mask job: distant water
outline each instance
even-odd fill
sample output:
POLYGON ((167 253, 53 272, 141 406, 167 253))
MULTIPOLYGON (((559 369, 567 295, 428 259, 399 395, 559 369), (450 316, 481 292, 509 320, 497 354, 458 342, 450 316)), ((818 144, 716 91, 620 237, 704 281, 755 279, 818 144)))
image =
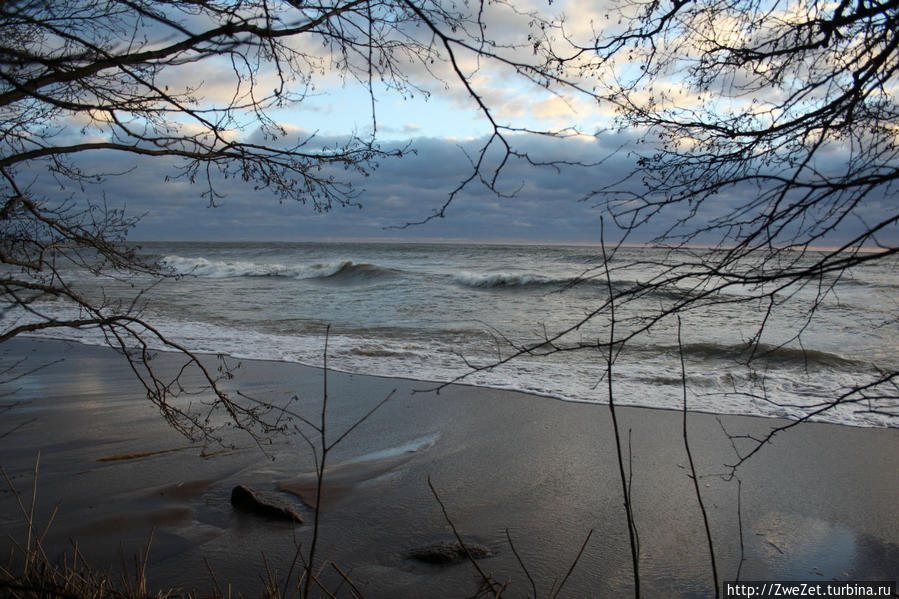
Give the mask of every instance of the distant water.
MULTIPOLYGON (((509 344, 533 343, 575 324, 608 298, 601 249, 588 247, 400 244, 142 243, 142 254, 185 276, 163 282, 145 293, 143 316, 171 338, 196 351, 222 353, 236 357, 321 364, 325 326, 331 324, 329 366, 344 371, 447 382, 510 353, 509 344)), ((710 298, 704 307, 682 313, 683 348, 687 364, 690 408, 708 412, 798 417, 812 406, 876 375, 875 366, 899 367, 899 274, 895 260, 883 261, 844 274, 822 298, 819 285, 783 289, 777 297, 790 299, 770 313, 761 346, 768 354, 753 373, 742 364, 750 355, 746 345, 765 316, 768 303, 749 299, 752 290, 734 285, 710 298), (806 322, 808 309, 817 301, 814 320, 806 322)), ((468 375, 462 382, 530 392, 573 401, 606 402, 605 356, 594 349, 543 356, 521 356, 500 367, 468 375)), ((678 409, 682 401, 676 322, 668 317, 631 341, 616 362, 613 379, 616 403, 678 409)), ((703 291, 686 279, 642 295, 619 308, 618 333, 625 333, 689 294, 703 291)), ((657 276, 670 256, 658 249, 623 248, 612 263, 612 288, 620 292, 657 276)), ((148 281, 81 278, 75 285, 96 298, 128 297, 148 281)), ((824 415, 819 420, 864 426, 886 426, 889 418, 849 406, 824 415)), ((608 339, 607 318, 601 315, 558 342, 589 344, 608 339)), ((96 344, 104 342, 97 331, 50 330, 40 334, 96 344)), ((59 302, 37 303, 42 313, 73 316, 59 302)), ((0 327, 6 329, 22 314, 5 314, 0 327)))

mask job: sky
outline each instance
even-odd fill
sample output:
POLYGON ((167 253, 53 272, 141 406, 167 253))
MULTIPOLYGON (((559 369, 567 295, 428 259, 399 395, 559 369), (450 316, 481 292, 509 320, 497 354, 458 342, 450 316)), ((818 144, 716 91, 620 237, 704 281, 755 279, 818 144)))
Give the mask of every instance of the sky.
MULTIPOLYGON (((340 172, 357 186, 359 205, 335 206, 324 213, 292 200, 279 201, 271 192, 232 180, 225 181, 214 207, 200 195, 204 187, 181 181, 165 181, 166 166, 159 160, 141 160, 109 152, 101 161, 107 171, 129 173, 104 179, 102 183, 86 187, 88 196, 103 197, 110 206, 124 206, 129 215, 142 215, 130 238, 137 240, 269 240, 288 241, 321 240, 404 240, 581 243, 598 243, 601 211, 585 196, 614 175, 634 167, 627 153, 618 151, 622 141, 620 134, 603 137, 566 140, 563 147, 555 147, 551 140, 523 139, 518 142, 538 157, 594 162, 600 157, 608 158, 603 165, 564 168, 536 167, 513 159, 505 168, 496 186, 509 197, 499 197, 477 181, 454 199, 444 217, 409 226, 404 225, 426 219, 444 204, 450 191, 472 172, 467 156, 477 151, 484 139, 464 140, 422 136, 397 142, 415 149, 404 157, 383 159, 370 177, 340 172)), ((47 181, 42 192, 48 196, 56 192, 53 181, 47 181)))
MULTIPOLYGON (((378 142, 383 149, 405 148, 405 157, 380 159, 367 178, 348 171, 336 175, 356 186, 358 206, 335 206, 324 214, 303 203, 280 201, 274 193, 232 180, 217 182, 222 193, 213 207, 201 196, 205 187, 170 178, 177 171, 172 160, 148 159, 102 151, 76 163, 88 172, 118 172, 124 175, 104 178, 100 184, 86 183, 86 195, 141 216, 129 238, 136 240, 406 240, 579 243, 599 242, 599 210, 584 197, 622 172, 633 169, 633 159, 620 147, 632 144, 629 136, 612 133, 592 135, 609 124, 609 109, 583 97, 562 98, 525 81, 513 71, 459 52, 457 60, 500 124, 545 131, 574 126, 586 134, 562 141, 540 136, 508 133, 509 142, 541 161, 562 160, 592 164, 606 159, 604 165, 575 168, 537 167, 513 160, 504 169, 496 184, 504 198, 475 181, 458 194, 443 218, 404 228, 407 223, 425 220, 445 203, 450 193, 472 173, 471 161, 493 129, 445 60, 425 68, 417 63, 402 63, 412 85, 402 90, 375 82, 373 105, 367 82, 341 76, 325 67, 316 75, 304 101, 271 111, 269 115, 287 130, 286 144, 313 134, 324 145, 354 133, 364 138, 371 133, 374 107, 378 142)), ((229 62, 212 59, 166 73, 162 81, 173 90, 191 86, 205 103, 226 102, 235 90, 229 62)), ((526 18, 507 12, 487 16, 497 30, 497 41, 527 34, 526 18)), ((56 181, 40 175, 33 188, 49 197, 60 196, 56 181)), ((237 135, 249 140, 261 140, 257 124, 249 114, 237 135)), ((103 137, 102 122, 74 131, 74 135, 103 137)), ((597 10, 597 4, 570 0, 565 10, 597 10)), ((564 8, 556 3, 550 13, 559 15, 564 8)), ((277 83, 262 76, 260 87, 277 83)))
MULTIPOLYGON (((215 229, 232 238, 253 238, 259 236, 289 240, 313 238, 326 239, 410 239, 518 241, 598 241, 599 213, 590 203, 578 201, 591 191, 590 181, 601 179, 603 174, 585 167, 580 174, 571 168, 559 173, 550 168, 536 168, 516 162, 507 167, 498 183, 499 187, 508 191, 511 197, 498 197, 484 186, 475 184, 455 198, 444 217, 402 228, 408 223, 416 223, 431 215, 445 203, 448 195, 471 170, 464 149, 475 152, 478 141, 465 143, 439 138, 418 137, 411 141, 415 152, 402 158, 385 160, 372 175, 358 182, 360 206, 336 207, 325 213, 318 213, 308 207, 289 202, 260 201, 259 194, 249 189, 237 191, 222 199, 214 209, 202 208, 202 213, 192 210, 198 217, 212 220, 207 230, 215 229)), ((180 201, 167 216, 160 211, 147 215, 144 225, 162 230, 180 213, 184 203, 180 201)), ((605 150, 597 142, 582 142, 581 152, 585 158, 605 150)))
MULTIPOLYGON (((288 241, 347 240, 472 241, 544 243, 599 243, 602 211, 590 193, 634 171, 638 156, 653 149, 640 144, 641 132, 614 130, 612 108, 581 94, 553 94, 530 83, 510 69, 460 52, 458 62, 499 123, 540 131, 576 127, 580 134, 564 139, 509 132, 507 140, 537 161, 562 161, 582 166, 536 166, 514 159, 506 165, 497 181, 498 195, 475 180, 457 195, 444 217, 418 224, 443 206, 451 192, 473 172, 471 162, 492 132, 490 124, 444 60, 426 68, 413 62, 404 66, 414 88, 399 90, 375 83, 373 104, 366 81, 338 77, 327 64, 327 53, 313 49, 325 60, 303 102, 272 111, 270 115, 288 132, 284 144, 314 134, 320 143, 329 143, 354 133, 364 138, 371 133, 374 107, 378 141, 384 149, 405 148, 404 158, 383 158, 366 178, 350 171, 335 174, 356 187, 358 205, 336 207, 320 213, 307 204, 280 200, 272 192, 233 180, 216 182, 223 193, 212 206, 202 196, 205 187, 169 177, 178 170, 172 160, 145 159, 109 152, 96 152, 80 167, 124 174, 85 186, 85 195, 141 217, 129 238, 136 240, 267 240, 288 241)), ((230 65, 213 59, 167 73, 164 81, 174 89, 190 85, 205 103, 230 99, 234 89, 230 65)), ((555 1, 534 0, 533 7, 555 16, 565 15, 569 36, 590 34, 593 23, 605 18, 603 4, 584 0, 555 1)), ((507 11, 486 15, 499 43, 527 33, 527 18, 507 11)), ((32 188, 48 197, 60 197, 60 188, 43 173, 35 173, 32 188)), ((649 241, 679 214, 663 214, 633 242, 649 241)), ((248 140, 261 139, 258 125, 250 114, 234 134, 248 140)), ((613 239, 621 236, 606 214, 606 234, 613 239)), ((493 5, 487 11, 503 11, 503 4, 493 5)), ((497 156, 490 152, 487 173, 497 156)), ((90 126, 77 135, 91 135, 90 126)))

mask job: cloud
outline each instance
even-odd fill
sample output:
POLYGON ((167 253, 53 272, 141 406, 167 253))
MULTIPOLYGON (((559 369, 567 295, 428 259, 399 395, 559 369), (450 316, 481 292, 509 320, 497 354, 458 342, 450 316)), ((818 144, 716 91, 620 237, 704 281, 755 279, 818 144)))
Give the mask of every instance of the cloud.
MULTIPOLYGON (((384 159, 369 177, 327 165, 321 173, 354 183, 361 206, 335 207, 324 215, 299 202, 279 202, 272 192, 234 179, 215 181, 224 195, 213 209, 202 195, 205 186, 170 177, 178 172, 176 159, 149 159, 110 152, 99 152, 76 159, 84 169, 128 173, 85 188, 82 194, 73 186, 63 189, 35 162, 31 173, 21 172, 23 180, 34 179, 32 193, 49 198, 75 197, 77 201, 104 199, 112 207, 124 206, 130 215, 143 215, 132 236, 139 240, 202 240, 451 239, 497 242, 599 242, 600 218, 604 216, 608 240, 616 237, 603 201, 589 195, 634 171, 636 141, 633 134, 622 133, 561 139, 522 135, 509 136, 508 141, 531 160, 511 157, 497 177, 496 186, 510 197, 498 197, 476 177, 457 196, 445 214, 424 224, 402 228, 406 223, 424 220, 444 205, 450 192, 472 174, 472 162, 488 139, 454 141, 442 138, 418 138, 412 143, 414 151, 399 159, 384 159), (535 166, 555 161, 555 165, 535 166)), ((698 217, 700 223, 724 214, 759 192, 756 188, 738 187, 704 205, 698 217)), ((664 210, 629 241, 647 241, 692 209, 684 203, 664 210)), ((861 218, 874 218, 878 210, 884 211, 887 200, 872 196, 857 212, 861 218)), ((501 145, 494 142, 485 155, 483 174, 490 174, 502 158, 501 145)), ((849 235, 862 224, 852 221, 839 234, 849 235)), ((336 143, 340 139, 321 136, 315 142, 324 145, 336 143)), ((641 191, 638 180, 626 183, 634 193, 641 191)), ((896 238, 896 230, 884 232, 896 238)))
MULTIPOLYGON (((333 238, 452 238, 491 241, 585 241, 594 235, 599 213, 578 199, 608 178, 606 170, 586 168, 576 177, 569 168, 534 167, 517 158, 510 161, 497 180, 497 187, 515 195, 500 199, 476 179, 458 195, 444 218, 404 229, 395 228, 430 216, 446 202, 449 193, 473 172, 471 163, 485 139, 457 142, 434 138, 418 138, 413 145, 415 151, 400 159, 385 159, 370 177, 326 167, 322 175, 332 174, 356 184, 362 207, 336 207, 327 214, 316 214, 310 206, 295 202, 280 203, 272 192, 237 180, 215 181, 224 194, 212 209, 202 195, 205 189, 202 181, 195 184, 171 177, 179 172, 177 159, 153 159, 106 151, 75 157, 77 164, 88 172, 96 171, 125 173, 85 187, 83 194, 74 186, 64 189, 37 162, 24 178, 35 178, 31 193, 53 200, 75 194, 76 201, 104 199, 111 207, 125 207, 129 215, 142 217, 132 236, 138 239, 199 239, 287 240, 333 238)), ((522 136, 510 140, 537 160, 593 160, 610 148, 603 142, 568 141, 531 139, 522 136)), ((490 148, 485 165, 493 168, 499 159, 497 148, 490 148)), ((317 141, 324 145, 340 140, 323 137, 317 141)))
MULTIPOLYGON (((481 241, 597 241, 603 202, 591 194, 635 171, 636 131, 563 139, 509 134, 508 141, 528 158, 510 157, 496 177, 496 188, 510 197, 499 197, 476 177, 460 191, 443 217, 418 226, 396 228, 432 216, 469 176, 487 138, 466 138, 490 129, 483 117, 474 128, 480 110, 444 56, 433 64, 403 54, 402 71, 412 86, 389 93, 387 83, 374 82, 380 133, 391 139, 413 139, 413 151, 401 159, 380 161, 380 167, 368 177, 326 165, 321 173, 356 185, 362 207, 337 207, 324 215, 299 202, 280 203, 271 191, 238 180, 213 178, 219 190, 226 194, 210 209, 202 181, 195 185, 170 177, 179 173, 177 160, 143 158, 111 152, 98 152, 70 158, 87 172, 126 172, 95 185, 63 187, 46 172, 46 164, 36 163, 19 169, 23 180, 33 180, 32 192, 54 200, 74 193, 78 201, 105 199, 112 206, 125 205, 130 214, 143 216, 133 235, 140 239, 219 239, 270 240, 382 238, 448 238, 481 241), (413 102, 395 107, 397 97, 405 97, 417 85, 436 93, 426 111, 413 102)), ((313 74, 318 87, 302 106, 274 110, 272 115, 283 127, 285 136, 273 142, 259 127, 254 114, 240 111, 227 135, 283 148, 308 139, 309 151, 341 144, 353 129, 363 135, 371 120, 367 81, 342 80, 320 38, 304 36, 291 41, 309 55, 310 64, 321 62, 313 74)), ((515 69, 457 48, 458 66, 501 124, 536 128, 576 124, 586 131, 599 130, 611 114, 611 105, 596 105, 587 96, 559 97, 523 78, 515 69)), ((194 87, 201 105, 231 100, 249 92, 244 81, 235 93, 236 77, 230 61, 219 58, 166 71, 163 82, 175 93, 194 87)), ((494 51, 512 60, 523 62, 537 60, 527 42, 529 17, 500 2, 483 4, 494 51)), ((551 8, 566 11, 566 33, 588 46, 595 33, 593 21, 605 26, 607 9, 591 0, 569 0, 551 8)), ((694 93, 675 76, 631 97, 638 104, 654 100, 662 108, 692 109, 707 101, 708 95, 694 93)), ((56 141, 103 139, 104 115, 81 115, 63 129, 56 141)), ((749 186, 734 188, 704 207, 698 218, 708 221, 758 193, 749 186)), ((689 214, 690 205, 672 206, 647 225, 640 241, 648 239, 670 223, 689 214)), ((504 157, 501 143, 494 139, 485 155, 481 174, 489 179, 504 157)), ((888 201, 874 196, 857 213, 871 222, 887 211, 888 201)), ((403 24, 394 32, 428 45, 434 42, 426 32, 403 24)), ((260 92, 268 94, 279 84, 274 73, 261 72, 256 80, 260 92)), ((203 133, 201 124, 180 123, 182 132, 203 133)), ((847 154, 836 149, 828 159, 838 166, 847 154)), ((540 0, 533 0, 532 6, 518 8, 549 10, 540 0)), ((641 191, 638 180, 626 183, 635 194, 641 191)))

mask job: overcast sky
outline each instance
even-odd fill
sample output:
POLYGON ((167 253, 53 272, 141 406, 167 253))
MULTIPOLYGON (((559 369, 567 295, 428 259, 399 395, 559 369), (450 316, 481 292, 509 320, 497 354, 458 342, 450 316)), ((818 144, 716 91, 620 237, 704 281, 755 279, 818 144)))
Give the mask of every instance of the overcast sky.
MULTIPOLYGON (((540 89, 507 69, 459 55, 460 63, 497 121, 515 127, 543 130, 574 126, 583 134, 563 141, 543 136, 510 135, 509 140, 537 161, 579 162, 589 166, 555 168, 535 166, 514 160, 505 167, 496 185, 504 196, 499 196, 475 181, 456 196, 445 217, 402 229, 404 224, 425 219, 443 205, 451 191, 472 173, 471 161, 493 129, 447 65, 435 64, 430 74, 420 65, 409 65, 410 75, 422 91, 400 93, 376 87, 374 105, 365 84, 323 72, 306 101, 271 113, 287 130, 289 143, 314 133, 323 143, 353 133, 365 137, 371 130, 373 105, 379 139, 384 148, 407 147, 414 151, 401 158, 379 160, 379 166, 366 178, 347 171, 336 173, 357 187, 359 206, 336 207, 324 214, 298 202, 281 202, 269 191, 231 180, 219 183, 224 194, 212 208, 202 196, 205 187, 170 178, 174 164, 165 160, 142 160, 129 155, 99 152, 79 164, 89 171, 126 173, 85 189, 85 194, 142 217, 130 238, 138 240, 349 240, 353 239, 460 240, 504 242, 598 243, 601 211, 589 194, 635 170, 635 150, 649 150, 636 144, 637 133, 610 132, 612 110, 582 95, 558 96, 540 89)), ((194 87, 211 102, 231 97, 230 66, 212 60, 168 74, 165 85, 194 87)), ((605 16, 599 4, 585 0, 569 0, 552 4, 553 14, 566 14, 569 35, 593 31, 591 23, 605 16)), ((522 33, 522 18, 508 12, 488 15, 493 31, 522 33)), ((42 172, 34 171, 32 189, 55 199, 65 194, 42 172)), ((665 213, 631 242, 645 242, 679 215, 665 213)), ((709 208, 704 218, 711 218, 749 191, 736 189, 709 208)), ((237 135, 251 138, 259 127, 249 120, 237 135)), ((606 230, 611 239, 617 235, 606 215, 606 230)), ((488 12, 504 9, 490 4, 488 12)), ((878 211, 875 200, 868 210, 878 211)))
MULTIPOLYGON (((426 218, 445 203, 450 192, 472 173, 471 160, 493 129, 446 63, 431 65, 432 73, 411 62, 407 73, 421 90, 401 93, 376 86, 374 107, 378 138, 385 148, 407 146, 414 151, 400 159, 383 159, 368 178, 340 172, 358 187, 361 207, 336 207, 328 213, 317 213, 308 206, 279 201, 268 193, 230 183, 214 209, 197 196, 200 192, 181 183, 165 183, 159 164, 146 162, 125 179, 105 184, 109 198, 127 198, 129 211, 144 214, 132 237, 136 239, 266 239, 289 240, 324 239, 414 239, 550 242, 598 242, 600 210, 582 199, 595 189, 633 167, 633 158, 618 149, 632 141, 613 134, 560 141, 538 136, 510 136, 517 147, 531 152, 536 160, 566 160, 592 164, 605 159, 603 166, 568 169, 539 168, 517 162, 507 165, 497 185, 514 198, 499 197, 475 181, 456 197, 445 218, 400 230, 396 227, 426 218)), ((562 97, 545 92, 508 69, 485 63, 476 64, 470 56, 456 56, 497 120, 504 124, 541 130, 573 126, 590 135, 608 126, 609 109, 583 97, 562 97)), ((372 100, 365 85, 327 75, 318 79, 314 92, 302 103, 274 114, 298 138, 312 131, 324 141, 354 132, 364 137, 371 129, 372 100)), ((525 36, 527 19, 500 7, 487 8, 493 35, 525 36)), ((552 7, 553 15, 565 11, 572 23, 583 26, 598 15, 599 3, 572 0, 552 7)), ((230 93, 225 70, 198 74, 193 64, 188 75, 191 82, 204 81, 208 96, 230 93)))
MULTIPOLYGON (((93 165, 108 172, 127 172, 86 188, 87 196, 102 198, 112 207, 124 206, 130 215, 142 215, 131 237, 137 240, 301 240, 396 239, 471 240, 501 242, 599 242, 600 210, 586 198, 592 190, 633 167, 630 155, 620 148, 625 137, 612 135, 563 141, 541 139, 518 139, 521 148, 527 149, 535 159, 595 163, 605 158, 604 164, 573 167, 538 167, 514 160, 506 166, 496 186, 511 197, 499 197, 476 181, 457 196, 444 217, 402 229, 406 223, 421 221, 439 209, 472 168, 468 157, 478 150, 484 139, 463 141, 444 138, 418 137, 407 141, 413 151, 402 157, 383 159, 369 177, 339 172, 359 189, 358 206, 334 206, 329 212, 317 212, 310 206, 291 201, 280 202, 271 192, 229 179, 219 189, 225 193, 212 208, 201 195, 205 187, 165 178, 175 170, 168 163, 113 153, 93 155, 93 165)), ((35 188, 48 197, 59 193, 54 181, 42 176, 35 188)))
MULTIPOLYGON (((443 218, 403 228, 404 224, 423 220, 444 205, 450 191, 472 172, 468 157, 478 150, 484 139, 460 140, 419 136, 407 141, 415 151, 401 158, 384 159, 369 177, 339 172, 358 187, 358 206, 335 206, 328 212, 316 212, 311 206, 292 201, 281 202, 271 192, 229 179, 218 188, 225 193, 212 208, 201 195, 205 187, 165 177, 175 171, 169 163, 155 159, 141 159, 114 153, 92 155, 105 172, 126 172, 85 188, 85 194, 96 199, 104 198, 111 207, 125 207, 129 215, 142 217, 129 238, 142 241, 161 240, 281 241, 410 240, 551 243, 598 243, 600 239, 600 217, 605 213, 588 194, 634 169, 633 143, 627 134, 605 134, 561 141, 542 138, 519 139, 517 144, 538 160, 561 160, 588 164, 584 166, 540 167, 513 160, 506 166, 496 186, 511 197, 499 197, 476 181, 456 197, 443 218)), ((656 218, 629 242, 647 242, 680 215, 672 211, 656 218)), ((711 219, 754 189, 735 190, 707 206, 700 218, 711 219)), ((45 196, 59 195, 59 188, 45 176, 34 185, 45 196)), ((835 245, 863 223, 858 219, 830 241, 835 245)), ((618 240, 620 235, 606 214, 606 239, 618 240)), ((870 222, 877 218, 880 203, 869 200, 870 222)))

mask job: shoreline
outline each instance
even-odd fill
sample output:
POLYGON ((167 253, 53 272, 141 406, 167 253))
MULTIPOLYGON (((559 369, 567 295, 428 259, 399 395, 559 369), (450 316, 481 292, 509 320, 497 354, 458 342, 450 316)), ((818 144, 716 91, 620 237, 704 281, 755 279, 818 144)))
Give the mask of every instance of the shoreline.
MULTIPOLYGON (((359 376, 377 379, 405 381, 410 384, 424 384, 432 386, 417 392, 439 394, 442 389, 453 386, 521 394, 537 398, 566 403, 602 406, 609 406, 608 402, 560 396, 531 390, 523 390, 508 386, 507 387, 465 382, 461 382, 457 379, 449 382, 405 376, 392 376, 354 371, 328 366, 329 372, 352 376, 359 376)), ((324 370, 323 366, 294 360, 246 357, 229 354, 220 354, 241 362, 293 365, 320 371, 324 370)), ((713 416, 731 416, 762 419, 767 421, 790 422, 795 420, 780 416, 752 413, 720 412, 691 408, 687 411, 692 414, 701 414, 713 416)), ((26 333, 19 336, 24 340, 70 343, 88 347, 110 349, 108 346, 83 340, 33 336, 26 333)), ((890 429, 899 430, 899 426, 881 426, 873 423, 859 424, 821 420, 814 417, 801 423, 828 424, 863 429, 890 429)), ((645 410, 655 410, 680 414, 682 409, 648 405, 615 403, 616 408, 633 408, 645 410)), ((196 356, 210 360, 216 360, 216 354, 206 351, 194 351, 196 356)), ((165 354, 178 355, 179 351, 168 348, 153 348, 152 351, 165 354)))
MULTIPOLYGON (((398 393, 336 449, 326 478, 322 526, 323 552, 345 569, 367 597, 459 597, 477 589, 476 573, 468 563, 441 567, 409 561, 405 553, 429 539, 444 539, 449 530, 426 483, 430 477, 462 534, 491 548, 496 554, 480 563, 501 581, 512 580, 511 595, 525 594, 529 585, 505 539, 508 528, 542 595, 566 571, 589 530, 595 531, 565 589, 568 596, 614 595, 630 590, 630 559, 606 404, 572 402, 521 392, 454 383, 437 394, 414 390, 427 382, 328 371, 334 431, 342 430, 395 387, 398 393)), ((4 366, 29 355, 27 371, 39 360, 66 359, 12 383, 19 391, 5 400, 30 402, 8 410, 6 429, 22 426, 0 440, 2 463, 22 491, 28 488, 36 450, 41 452, 38 500, 43 515, 57 499, 62 504, 49 541, 61 549, 70 537, 88 537, 83 549, 111 566, 119 560, 118 545, 143 547, 148 530, 157 527, 150 562, 151 585, 158 587, 208 588, 211 583, 203 561, 208 558, 222 579, 247 595, 258 594, 262 552, 285 571, 298 543, 309 538, 309 524, 295 528, 234 513, 226 498, 233 484, 244 483, 266 490, 302 484, 312 470, 311 458, 301 439, 279 439, 270 447, 272 462, 250 443, 225 454, 211 448, 160 453, 133 460, 98 462, 98 458, 185 445, 149 405, 122 358, 107 348, 62 341, 28 338, 6 342, 0 350, 4 366)), ((899 561, 899 525, 895 517, 895 500, 899 495, 899 430, 808 422, 780 434, 740 470, 742 514, 736 517, 737 485, 718 476, 734 452, 718 421, 734 434, 759 435, 781 420, 754 416, 714 415, 690 411, 690 440, 711 522, 722 580, 732 580, 739 566, 742 579, 895 580, 899 561), (739 523, 744 530, 745 559, 740 567, 739 523)), ((654 595, 709 596, 711 583, 704 532, 682 452, 681 411, 615 405, 624 431, 630 431, 635 513, 642 540, 642 585, 654 595)), ((321 391, 321 367, 245 359, 230 387, 259 396, 284 397, 287 391, 301 395, 300 408, 313 408, 321 391)), ((19 534, 21 525, 8 516, 2 521, 3 551, 8 554, 8 534, 19 534)), ((171 369, 178 355, 160 352, 159 365, 171 369)), ((10 493, 2 493, 0 504, 9 515, 10 493)), ((307 511, 298 497, 286 496, 307 511)))

